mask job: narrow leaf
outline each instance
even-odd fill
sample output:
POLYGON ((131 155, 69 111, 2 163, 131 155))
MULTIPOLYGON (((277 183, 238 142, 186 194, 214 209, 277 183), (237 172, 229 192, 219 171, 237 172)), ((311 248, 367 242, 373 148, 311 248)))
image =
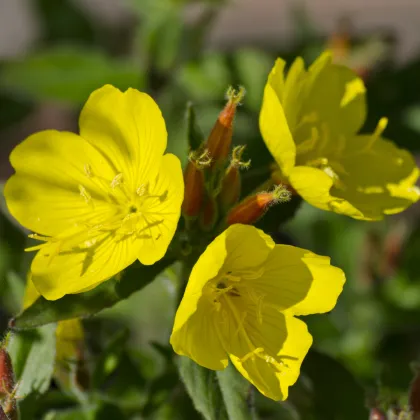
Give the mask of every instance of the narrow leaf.
POLYGON ((17 381, 19 383, 16 395, 17 398, 24 397, 32 392, 36 392, 42 394, 48 390, 54 370, 56 347, 56 339, 55 334, 56 328, 56 324, 51 324, 31 331, 22 331, 11 334, 7 347, 9 353, 11 357, 17 381))
POLYGON ((223 402, 223 398, 218 384, 215 372, 200 366, 190 359, 182 356, 178 360, 178 367, 181 378, 185 385, 186 389, 192 400, 197 411, 201 413, 206 420, 225 420, 229 419, 223 402))
POLYGON ((231 363, 227 368, 222 371, 217 371, 216 374, 228 415, 229 420, 254 420, 255 416, 253 417, 247 403, 250 390, 250 385, 239 373, 231 363))
POLYGON ((133 293, 141 289, 148 284, 162 271, 173 263, 173 259, 167 258, 151 266, 144 266, 139 263, 136 263, 126 269, 121 280, 114 278, 103 283, 99 286, 92 290, 81 294, 67 295, 56 301, 49 301, 42 297, 38 298, 36 302, 15 318, 10 321, 10 328, 17 330, 28 329, 63 320, 91 316, 106 308, 111 307, 120 301, 127 298, 133 293))
POLYGON ((187 133, 188 143, 191 150, 197 150, 200 146, 204 140, 204 135, 199 126, 197 120, 195 109, 192 102, 188 102, 186 111, 187 127, 187 133))

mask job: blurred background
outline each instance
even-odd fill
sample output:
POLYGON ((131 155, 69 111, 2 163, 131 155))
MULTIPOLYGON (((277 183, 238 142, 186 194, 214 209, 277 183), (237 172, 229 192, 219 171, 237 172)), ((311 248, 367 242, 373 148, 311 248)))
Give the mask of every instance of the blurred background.
MULTIPOLYGON (((324 48, 331 48, 336 61, 352 67, 364 79, 367 86, 369 113, 364 131, 372 130, 381 116, 389 117, 389 125, 384 135, 416 155, 420 149, 420 2, 416 0, 172 0, 0 0, 0 183, 13 173, 7 159, 13 147, 34 131, 50 128, 77 131, 77 116, 91 91, 109 82, 122 89, 134 87, 152 95, 161 107, 169 133, 169 149, 185 163, 188 149, 185 118, 187 101, 193 101, 202 132, 208 134, 222 107, 227 86, 245 85, 247 95, 235 121, 234 143, 247 145, 247 155, 252 161, 252 168, 244 174, 244 182, 258 185, 258 176, 267 176, 270 157, 259 135, 258 116, 265 81, 276 57, 280 56, 289 62, 301 54, 309 64, 324 48)), ((343 268, 347 276, 347 284, 335 310, 328 315, 305 317, 314 338, 314 346, 303 365, 301 377, 286 403, 279 404, 254 396, 263 419, 355 420, 369 418, 369 409, 377 406, 397 412, 407 404, 420 353, 420 210, 419 203, 401 215, 389 217, 383 222, 362 222, 318 210, 304 203, 296 210, 271 209, 260 225, 281 242, 292 243, 331 257, 333 264, 343 268)), ((173 419, 200 418, 182 392, 172 395, 179 381, 168 361, 171 357, 168 340, 176 307, 176 270, 175 266, 127 301, 84 322, 87 336, 87 369, 99 360, 111 360, 97 391, 107 395, 107 412, 103 407, 89 419, 116 418, 173 419)), ((8 318, 19 311, 31 255, 23 252, 26 234, 4 211, 0 213, 0 333, 6 331, 8 318)), ((60 419, 81 418, 59 416, 59 408, 71 409, 73 402, 59 395, 54 385, 23 418, 60 419)))

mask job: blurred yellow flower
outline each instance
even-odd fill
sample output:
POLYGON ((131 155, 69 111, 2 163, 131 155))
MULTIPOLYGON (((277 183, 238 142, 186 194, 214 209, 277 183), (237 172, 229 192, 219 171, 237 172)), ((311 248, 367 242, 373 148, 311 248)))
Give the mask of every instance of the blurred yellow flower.
POLYGON ((206 368, 220 370, 227 366, 229 358, 243 376, 258 388, 261 393, 275 400, 285 400, 288 395, 288 387, 294 384, 299 376, 300 366, 312 342, 312 338, 307 329, 306 324, 294 315, 329 312, 335 305, 345 281, 344 273, 338 268, 331 266, 329 258, 320 256, 303 249, 286 245, 275 245, 270 237, 252 226, 236 224, 231 226, 210 244, 194 266, 184 295, 177 312, 170 341, 176 353, 187 356, 206 368))
POLYGON ((276 181, 288 184, 309 203, 317 207, 365 220, 377 220, 388 214, 400 213, 419 198, 419 190, 415 185, 419 172, 414 160, 408 151, 400 149, 381 136, 388 122, 385 118, 381 119, 375 132, 367 135, 357 134, 367 118, 364 82, 351 69, 331 63, 331 53, 325 52, 305 71, 303 59, 296 58, 285 78, 285 61, 278 59, 268 78, 260 116, 260 129, 264 140, 279 168, 272 175, 276 181))
POLYGON ((183 178, 179 159, 171 154, 164 154, 167 143, 167 134, 164 120, 156 103, 146 94, 133 89, 122 92, 107 84, 91 94, 81 113, 80 120, 80 135, 50 130, 37 133, 28 138, 13 150, 9 159, 16 172, 6 183, 4 194, 10 212, 22 225, 37 233, 31 237, 47 242, 29 250, 39 250, 31 265, 32 279, 38 291, 47 299, 54 300, 66 294, 78 293, 91 289, 119 272, 138 259, 144 264, 150 265, 163 257, 175 232, 183 198, 183 178))

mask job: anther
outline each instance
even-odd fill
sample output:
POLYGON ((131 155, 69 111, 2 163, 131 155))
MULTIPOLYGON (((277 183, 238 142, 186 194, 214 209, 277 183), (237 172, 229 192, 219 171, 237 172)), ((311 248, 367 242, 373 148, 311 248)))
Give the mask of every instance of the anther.
POLYGON ((84 167, 84 171, 86 176, 90 178, 91 176, 92 178, 92 174, 91 167, 89 164, 85 164, 84 167))
POLYGON ((29 238, 38 240, 42 241, 47 242, 51 240, 51 237, 44 236, 34 233, 28 235, 29 238))
POLYGON ((145 184, 141 184, 136 190, 136 194, 141 197, 145 195, 146 193, 146 186, 145 184))
POLYGON ((122 173, 118 173, 113 179, 110 184, 111 188, 115 189, 118 185, 122 184, 123 180, 123 175, 122 173))
POLYGON ((91 195, 87 192, 86 188, 79 184, 79 186, 78 186, 81 197, 83 197, 86 203, 90 204, 92 197, 91 199, 91 195))
POLYGON ((241 363, 243 363, 247 361, 249 358, 254 359, 255 356, 257 356, 261 355, 259 354, 264 352, 264 349, 260 347, 258 348, 256 348, 241 358, 241 363))

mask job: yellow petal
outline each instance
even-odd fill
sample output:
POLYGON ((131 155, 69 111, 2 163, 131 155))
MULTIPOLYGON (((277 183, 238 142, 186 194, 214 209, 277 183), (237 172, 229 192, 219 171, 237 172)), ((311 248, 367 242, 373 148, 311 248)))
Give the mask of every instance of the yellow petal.
POLYGON ((393 143, 378 136, 379 131, 372 135, 351 136, 343 141, 341 145, 340 151, 326 155, 327 167, 324 171, 316 168, 300 166, 294 167, 289 177, 289 181, 297 192, 307 201, 311 204, 322 209, 348 215, 357 219, 368 220, 381 220, 384 215, 399 213, 418 200, 419 196, 419 191, 415 184, 419 175, 419 171, 411 154, 407 151, 396 147, 393 143))
POLYGON ((327 53, 320 56, 318 60, 308 69, 308 76, 305 81, 301 99, 303 104, 301 112, 302 117, 310 115, 314 115, 318 121, 322 121, 328 125, 330 130, 345 134, 355 134, 362 126, 366 118, 366 101, 365 94, 366 90, 363 82, 354 71, 344 66, 332 64, 330 54, 327 53))
POLYGON ((222 234, 217 238, 223 238, 225 248, 227 253, 227 257, 225 262, 225 266, 228 271, 232 270, 237 273, 241 271, 251 269, 260 266, 268 257, 271 250, 275 245, 274 241, 270 237, 261 230, 249 225, 235 224, 231 226, 222 234))
POLYGON ((293 167, 295 163, 296 153, 296 149, 283 108, 272 86, 267 84, 264 91, 264 97, 259 119, 260 128, 262 136, 267 147, 285 175, 287 175, 293 167))
POLYGON ((364 214, 345 200, 340 198, 334 197, 329 193, 333 185, 333 179, 320 169, 303 166, 296 166, 293 170, 289 177, 290 183, 302 198, 312 205, 321 209, 347 215, 357 219, 364 219, 364 214))
POLYGON ((344 185, 345 189, 333 187, 331 194, 339 198, 345 199, 362 212, 364 217, 372 219, 381 219, 384 214, 394 214, 402 211, 419 199, 419 191, 415 184, 418 178, 419 172, 413 157, 408 151, 399 148, 392 142, 374 135, 353 136, 348 142, 340 158, 340 163, 346 172, 340 175, 340 182, 344 185))
POLYGON ((23 304, 23 309, 25 309, 32 305, 40 296, 40 294, 35 287, 32 280, 32 276, 30 272, 27 277, 27 282, 24 295, 23 304))
POLYGON ((304 61, 301 57, 297 57, 291 65, 286 78, 285 83, 283 97, 281 101, 287 121, 292 132, 294 131, 296 125, 299 123, 298 118, 300 116, 302 105, 302 99, 301 95, 302 93, 303 83, 307 75, 304 65, 304 61))
POLYGON ((44 235, 55 236, 64 230, 81 223, 99 223, 111 215, 113 211, 108 198, 104 193, 101 182, 97 176, 91 177, 89 173, 99 175, 104 179, 111 181, 115 174, 110 165, 92 146, 80 137, 72 133, 47 130, 30 136, 13 150, 10 157, 11 163, 17 173, 7 181, 4 190, 7 205, 11 213, 22 225, 31 230, 44 235), (81 195, 81 188, 84 188, 85 196, 81 195))
POLYGON ((313 253, 304 249, 286 245, 276 245, 264 265, 264 274, 252 282, 256 295, 262 305, 269 304, 281 310, 287 310, 296 315, 303 315, 328 312, 333 309, 342 290, 345 280, 345 276, 342 270, 330 265, 330 259, 313 253))
POLYGON ((104 158, 112 162, 117 173, 122 173, 126 184, 132 192, 142 183, 146 183, 149 179, 154 179, 160 166, 160 160, 167 146, 167 134, 164 120, 157 105, 150 96, 134 89, 128 89, 124 93, 110 85, 106 85, 91 94, 81 113, 79 122, 81 136, 87 140, 103 154, 104 158))
POLYGON ((255 386, 262 394, 274 400, 285 400, 288 395, 288 387, 294 384, 299 376, 301 363, 312 343, 312 338, 308 331, 305 323, 293 317, 285 315, 270 307, 264 306, 261 324, 254 312, 254 308, 248 306, 247 316, 238 320, 236 330, 232 329, 230 336, 225 342, 226 348, 232 361, 240 373, 255 386))
POLYGON ((104 232, 98 232, 96 236, 91 236, 85 231, 78 231, 74 228, 71 232, 67 231, 63 233, 63 241, 56 240, 43 246, 36 255, 31 265, 32 279, 36 288, 46 299, 53 300, 59 299, 66 294, 80 293, 108 279, 118 273, 136 260, 138 253, 138 241, 133 235, 127 238, 121 237, 116 237, 114 231, 104 232))
POLYGON ((145 265, 150 265, 161 259, 164 256, 176 230, 180 215, 181 206, 184 196, 184 185, 182 169, 179 159, 175 155, 169 154, 165 154, 161 161, 161 165, 158 176, 149 183, 149 187, 150 195, 156 197, 148 199, 147 208, 147 213, 144 213, 144 235, 139 235, 144 237, 141 248, 138 255, 138 259, 145 265))
POLYGON ((268 84, 273 88, 280 103, 283 103, 283 98, 285 83, 284 73, 286 65, 286 62, 280 58, 276 58, 275 64, 270 73, 268 79, 268 84))
POLYGON ((197 309, 199 299, 203 294, 206 283, 210 280, 214 279, 222 268, 226 271, 237 270, 242 271, 251 268, 257 267, 265 261, 269 254, 270 250, 274 247, 274 243, 270 237, 260 230, 252 226, 238 224, 234 224, 227 229, 210 243, 193 267, 184 295, 176 314, 173 330, 174 332, 182 328, 183 326, 194 313, 197 309))
POLYGON ((197 308, 187 321, 179 327, 180 323, 176 318, 175 325, 170 340, 171 345, 176 353, 190 358, 200 365, 212 370, 222 370, 228 365, 228 356, 222 345, 219 336, 220 325, 223 321, 220 316, 221 314, 217 313, 211 305, 207 297, 201 297, 199 302, 197 308))

